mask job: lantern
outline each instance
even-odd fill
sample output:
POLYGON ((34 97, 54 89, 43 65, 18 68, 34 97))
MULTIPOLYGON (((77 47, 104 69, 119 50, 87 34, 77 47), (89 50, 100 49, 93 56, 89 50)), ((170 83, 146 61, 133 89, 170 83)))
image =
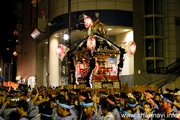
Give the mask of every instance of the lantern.
POLYGON ((89 37, 87 41, 87 48, 91 50, 95 49, 96 45, 96 41, 94 37, 90 36, 89 37))
POLYGON ((57 55, 59 56, 63 55, 64 51, 63 47, 59 46, 57 48, 57 55))
POLYGON ((133 41, 129 46, 129 54, 134 54, 136 51, 136 45, 133 41))
POLYGON ((86 28, 88 28, 92 26, 92 19, 88 16, 84 15, 84 23, 86 28))
POLYGON ((15 50, 13 53, 14 56, 18 56, 18 54, 15 50))

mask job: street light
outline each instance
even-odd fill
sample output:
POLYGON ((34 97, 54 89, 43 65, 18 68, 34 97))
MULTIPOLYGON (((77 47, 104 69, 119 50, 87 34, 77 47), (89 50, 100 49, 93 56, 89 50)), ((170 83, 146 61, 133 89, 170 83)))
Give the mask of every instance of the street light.
POLYGON ((69 39, 69 35, 66 33, 64 33, 63 38, 64 40, 68 40, 69 39))

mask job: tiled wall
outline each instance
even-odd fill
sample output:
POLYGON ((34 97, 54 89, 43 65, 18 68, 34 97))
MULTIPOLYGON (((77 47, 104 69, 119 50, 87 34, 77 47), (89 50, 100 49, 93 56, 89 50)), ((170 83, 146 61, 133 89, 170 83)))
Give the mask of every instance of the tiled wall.
POLYGON ((175 4, 174 0, 165 0, 164 7, 164 28, 165 44, 165 66, 167 66, 172 63, 176 61, 176 43, 175 28, 175 8, 174 4, 175 4))

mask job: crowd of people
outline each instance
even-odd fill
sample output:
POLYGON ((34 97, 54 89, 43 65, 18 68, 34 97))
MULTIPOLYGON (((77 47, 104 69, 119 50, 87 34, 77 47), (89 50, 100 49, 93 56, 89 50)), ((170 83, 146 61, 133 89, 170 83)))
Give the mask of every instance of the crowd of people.
POLYGON ((130 93, 117 92, 113 94, 109 94, 104 91, 99 91, 95 94, 89 89, 83 92, 79 89, 73 89, 69 90, 67 89, 62 89, 54 95, 50 94, 47 94, 47 89, 44 87, 31 89, 28 87, 23 87, 15 90, 11 90, 4 87, 0 87, 0 107, 1 105, 0 114, 0 120, 175 120, 180 119, 180 114, 178 114, 180 111, 180 90, 176 88, 177 89, 172 90, 166 89, 162 89, 158 92, 146 90, 145 92, 134 91, 130 93))

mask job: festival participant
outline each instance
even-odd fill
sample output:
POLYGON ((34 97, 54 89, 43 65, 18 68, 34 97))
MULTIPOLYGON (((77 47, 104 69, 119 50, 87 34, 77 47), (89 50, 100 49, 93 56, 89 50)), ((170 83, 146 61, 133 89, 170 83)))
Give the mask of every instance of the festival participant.
POLYGON ((160 106, 160 102, 161 98, 159 93, 156 93, 154 97, 154 101, 157 105, 159 109, 160 106))
POLYGON ((134 117, 133 110, 131 107, 126 107, 122 109, 121 112, 121 120, 133 120, 134 117))
POLYGON ((30 96, 24 96, 24 99, 27 103, 28 101, 28 109, 27 113, 28 111, 28 115, 30 118, 34 118, 34 120, 36 116, 37 118, 35 119, 39 119, 38 113, 39 114, 38 106, 35 106, 35 101, 36 101, 39 94, 38 88, 36 86, 36 92, 34 97, 32 100, 30 96))
POLYGON ((94 105, 92 100, 90 99, 85 99, 82 103, 81 101, 81 105, 83 108, 83 112, 82 116, 80 116, 79 120, 103 120, 102 117, 94 112, 94 105))
POLYGON ((114 108, 113 101, 112 101, 108 98, 103 97, 105 98, 101 99, 100 103, 101 101, 101 108, 103 115, 103 119, 106 120, 115 120, 115 118, 112 112, 112 111, 114 108))
POLYGON ((141 102, 141 94, 142 96, 141 92, 135 91, 132 93, 136 102, 137 109, 139 112, 140 113, 144 112, 143 111, 143 106, 141 102))
POLYGON ((53 115, 52 117, 53 114, 52 109, 49 102, 44 102, 40 104, 39 107, 39 112, 41 116, 41 118, 40 116, 41 120, 52 120, 53 115))
POLYGON ((120 108, 120 96, 117 92, 116 94, 114 94, 115 101, 118 107, 119 106, 120 108))
POLYGON ((147 102, 144 104, 144 113, 142 117, 143 117, 143 120, 153 120, 153 117, 151 112, 152 110, 153 109, 151 104, 147 102))
POLYGON ((176 92, 178 93, 174 93, 175 98, 176 98, 174 102, 174 104, 180 113, 180 91, 176 92))
POLYGON ((125 93, 121 92, 120 97, 120 107, 123 108, 125 107, 125 99, 129 98, 128 97, 125 93))
POLYGON ((177 118, 176 114, 177 115, 173 110, 173 105, 174 99, 173 95, 172 95, 168 93, 167 94, 161 95, 162 101, 161 105, 162 104, 161 108, 164 110, 165 114, 164 116, 161 116, 163 120, 177 120, 176 116, 177 118))
MULTIPOLYGON (((57 108, 58 107, 53 108, 53 120, 59 120, 63 118, 61 116, 58 116, 57 109, 57 108)), ((56 104, 57 102, 58 101, 65 101, 66 99, 64 95, 59 94, 59 95, 56 96, 56 104)))
POLYGON ((112 112, 114 116, 114 120, 120 120, 120 116, 119 109, 120 109, 117 105, 116 101, 113 95, 109 95, 107 98, 107 100, 113 107, 113 108, 112 112))
POLYGON ((6 120, 10 120, 10 114, 15 111, 17 110, 16 107, 17 101, 19 101, 19 99, 15 96, 13 96, 5 102, 2 106, 0 110, 0 115, 6 120))
POLYGON ((125 99, 125 106, 127 107, 131 107, 133 110, 134 116, 133 120, 142 120, 142 118, 139 111, 136 106, 137 106, 136 103, 135 99, 131 98, 133 97, 127 97, 129 98, 125 99))
POLYGON ((30 118, 29 119, 27 111, 28 109, 28 103, 24 100, 19 101, 17 103, 17 107, 16 107, 18 112, 20 115, 20 120, 29 120, 30 118))
POLYGON ((50 104, 50 105, 52 109, 55 108, 56 104, 55 105, 56 101, 55 98, 52 98, 49 100, 50 104))
POLYGON ((69 105, 67 100, 63 100, 65 101, 57 101, 57 112, 59 117, 60 115, 61 119, 58 120, 77 120, 75 116, 73 116, 70 112, 70 105, 69 105))
POLYGON ((76 97, 75 99, 75 94, 71 93, 69 93, 68 96, 68 103, 70 106, 70 113, 76 117, 77 119, 78 117, 78 111, 76 110, 75 101, 76 97))

